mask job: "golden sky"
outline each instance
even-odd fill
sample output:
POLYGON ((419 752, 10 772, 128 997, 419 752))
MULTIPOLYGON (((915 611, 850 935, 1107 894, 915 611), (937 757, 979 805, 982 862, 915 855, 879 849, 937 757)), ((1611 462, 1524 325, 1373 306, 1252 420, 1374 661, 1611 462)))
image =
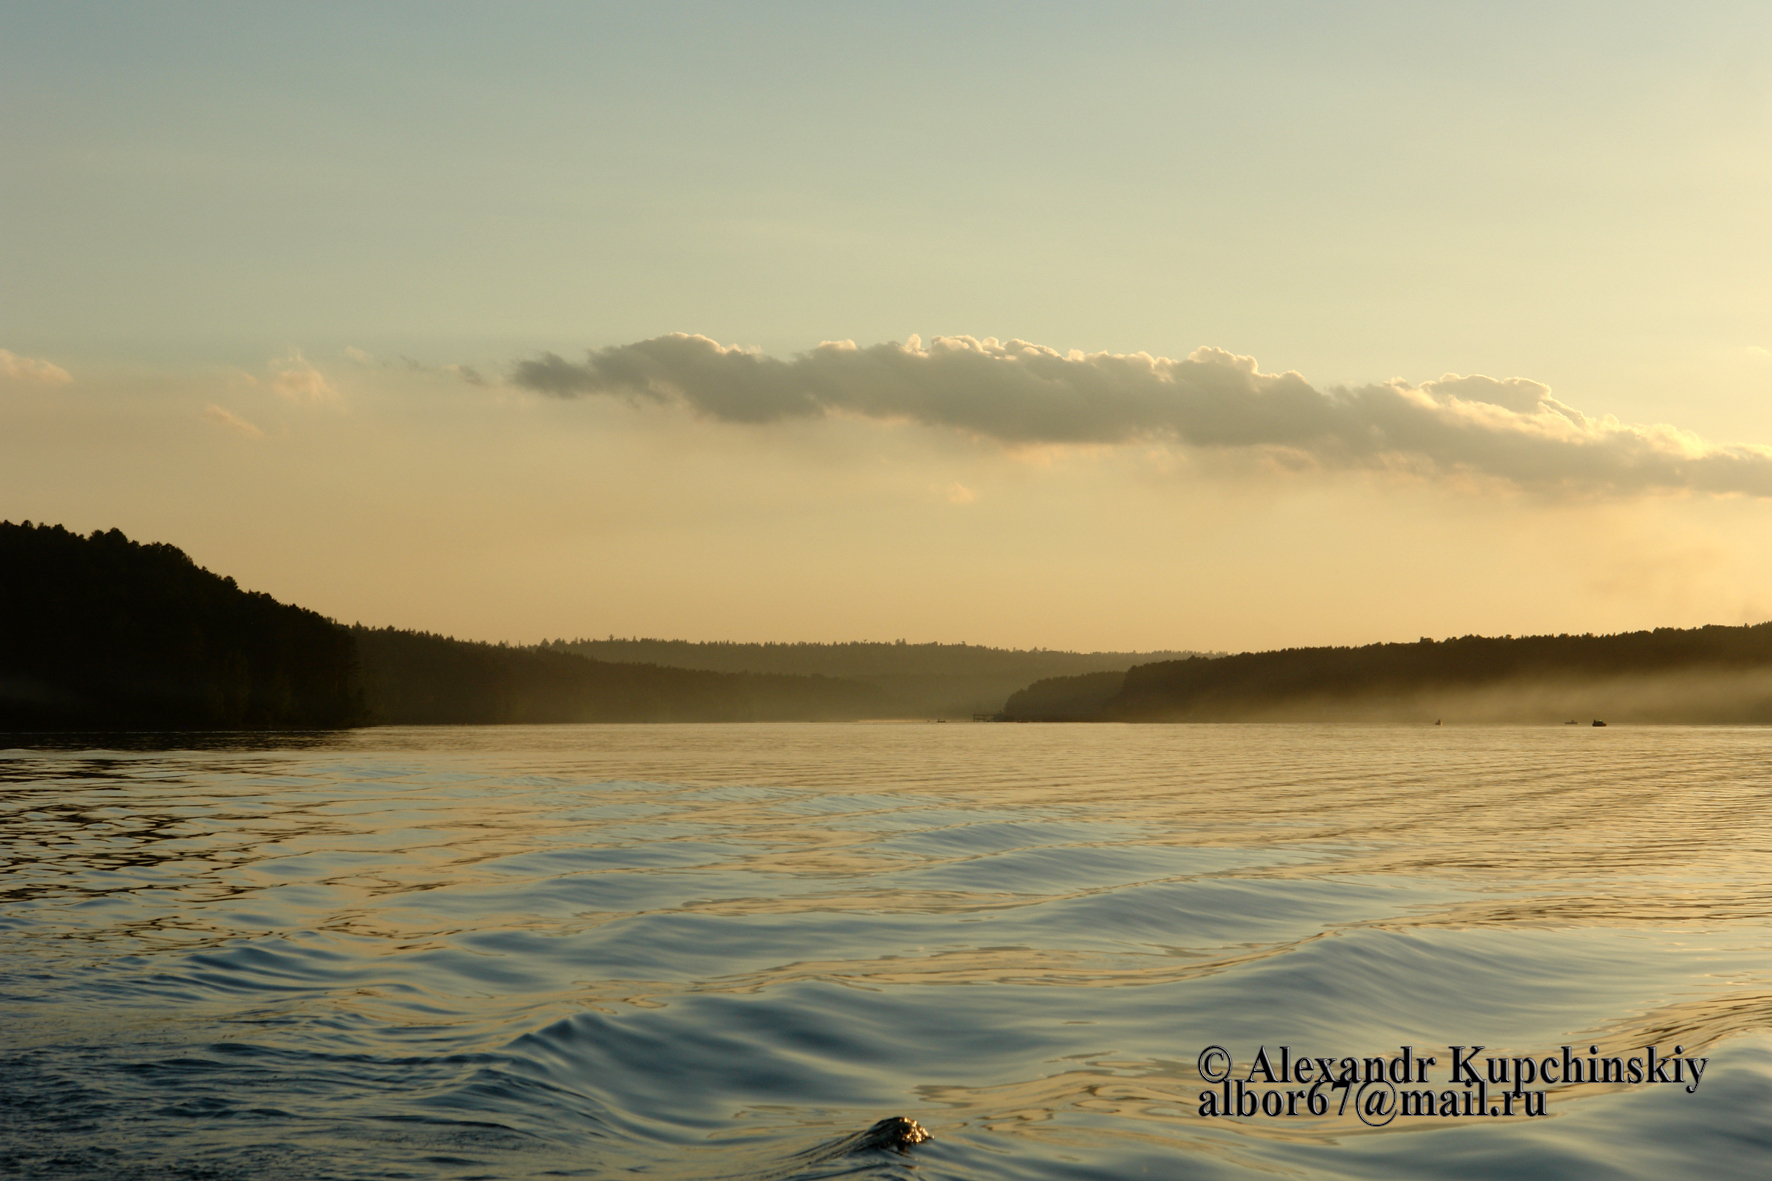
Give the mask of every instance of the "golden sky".
POLYGON ((1759 621, 1772 610, 1772 12, 1759 5, 1153 5, 373 6, 211 7, 74 4, 0 9, 0 514, 172 542, 215 571, 339 618, 511 641, 616 633, 699 639, 932 639, 1020 646, 1214 649, 1759 621))

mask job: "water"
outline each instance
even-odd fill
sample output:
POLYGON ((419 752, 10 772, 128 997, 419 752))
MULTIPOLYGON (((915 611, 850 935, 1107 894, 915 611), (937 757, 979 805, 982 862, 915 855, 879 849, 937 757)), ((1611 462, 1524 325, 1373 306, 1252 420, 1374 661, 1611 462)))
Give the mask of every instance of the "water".
POLYGON ((412 729, 120 745, 0 751, 0 1175, 37 1178, 763 1178, 1400 1177, 1762 1177, 1772 1156, 1772 729, 1244 726, 757 725, 412 729), (1428 1078, 1447 1089, 1450 1045, 1485 1045, 1482 1056, 1672 1053, 1709 1058, 1700 1083, 1550 1087, 1545 1117, 1402 1117, 1368 1128, 1353 1105, 1323 1116, 1202 1117, 1199 1054, 1213 1043, 1229 1050, 1243 1079, 1259 1047, 1313 1057, 1438 1055, 1428 1078), (890 1115, 917 1119, 933 1138, 902 1153, 843 1139, 890 1115))

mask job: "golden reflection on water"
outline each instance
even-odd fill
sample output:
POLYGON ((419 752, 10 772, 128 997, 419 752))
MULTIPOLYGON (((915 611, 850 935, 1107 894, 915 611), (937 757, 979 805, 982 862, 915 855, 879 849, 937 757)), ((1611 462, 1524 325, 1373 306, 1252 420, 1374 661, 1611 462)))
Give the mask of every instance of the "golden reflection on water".
POLYGON ((1199 1121, 1191 1047, 1225 1037, 1309 1036, 1339 1053, 1393 1053, 1400 1037, 1496 1039, 1540 1051, 1546 1038, 1710 1046, 1772 1030, 1772 779, 1765 771, 1772 731, 1752 728, 1273 726, 749 725, 374 730, 243 749, 0 752, 0 939, 55 970, 114 973, 124 988, 224 1006, 226 988, 263 985, 267 1004, 303 1005, 382 1030, 445 1028, 452 1046, 487 1051, 572 1014, 660 1010, 687 996, 762 997, 831 986, 883 995, 931 989, 1102 995, 1108 1043, 1049 1059, 1038 1073, 984 1084, 921 1080, 909 1092, 946 1113, 947 1135, 1008 1135, 1087 1155, 1103 1135, 1265 1167, 1244 1141, 1326 1146, 1377 1133, 1345 1120, 1199 1121), (1410 985, 1393 1012, 1319 1005, 1312 988, 1361 998, 1376 964, 1448 977, 1410 985), (150 986, 133 962, 208 955, 236 957, 150 986), (1460 1015, 1459 972, 1489 995, 1522 978, 1522 996, 1460 1015), (1149 996, 1175 997, 1161 1029, 1116 1007, 1149 996), (665 919, 636 947, 620 933, 665 919), (1272 1013, 1235 1013, 1240 994, 1272 1013))

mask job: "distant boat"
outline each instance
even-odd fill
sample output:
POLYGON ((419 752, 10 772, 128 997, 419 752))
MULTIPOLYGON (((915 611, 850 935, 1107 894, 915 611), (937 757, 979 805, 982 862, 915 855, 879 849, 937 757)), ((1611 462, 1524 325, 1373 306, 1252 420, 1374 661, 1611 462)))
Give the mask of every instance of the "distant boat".
POLYGON ((1605 721, 1596 719, 1592 722, 1592 726, 1597 727, 1603 727, 1607 725, 1605 721))
POLYGON ((1564 723, 1566 725, 1578 725, 1579 723, 1575 720, 1572 719, 1564 723))

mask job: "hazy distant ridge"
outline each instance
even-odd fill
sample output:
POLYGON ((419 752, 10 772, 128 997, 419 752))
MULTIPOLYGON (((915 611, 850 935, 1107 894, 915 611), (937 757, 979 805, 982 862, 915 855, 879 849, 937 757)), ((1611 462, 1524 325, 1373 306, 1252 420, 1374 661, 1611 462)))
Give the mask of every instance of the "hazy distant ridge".
POLYGON ((607 639, 554 640, 542 645, 545 650, 574 653, 602 661, 631 662, 714 671, 837 677, 865 683, 887 695, 892 704, 887 717, 963 717, 980 713, 997 714, 1011 695, 1040 679, 1102 673, 1119 674, 1135 664, 1197 655, 1191 652, 1077 652, 1042 649, 1001 649, 961 643, 955 644, 857 641, 833 643, 735 643, 611 637, 607 639))
POLYGON ((960 643, 952 644, 860 641, 829 643, 795 642, 771 643, 705 642, 643 638, 613 638, 547 641, 541 647, 570 652, 599 660, 654 664, 721 671, 765 672, 852 677, 903 674, 926 675, 1015 675, 1031 679, 1105 671, 1122 671, 1138 663, 1184 658, 1200 654, 1190 651, 1075 652, 1044 649, 1005 649, 960 643))
POLYGON ((358 627, 351 629, 361 654, 365 694, 374 721, 410 724, 461 723, 678 722, 863 719, 892 716, 894 706, 885 693, 859 682, 821 676, 756 675, 597 661, 570 652, 461 641, 426 633, 358 627))

